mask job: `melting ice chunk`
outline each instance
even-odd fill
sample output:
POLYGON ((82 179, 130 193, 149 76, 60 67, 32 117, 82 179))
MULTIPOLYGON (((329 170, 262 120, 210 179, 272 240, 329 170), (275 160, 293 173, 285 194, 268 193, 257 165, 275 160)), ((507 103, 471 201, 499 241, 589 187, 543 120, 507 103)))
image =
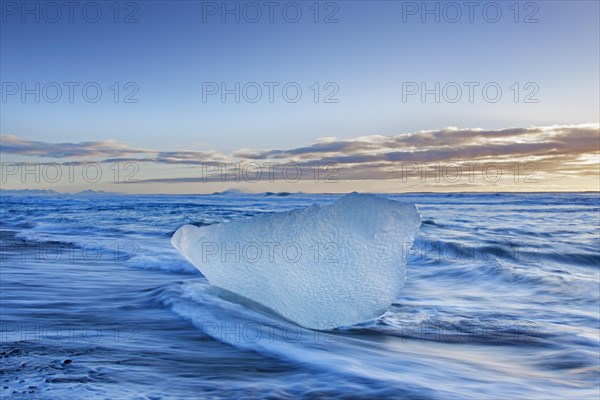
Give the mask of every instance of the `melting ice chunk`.
POLYGON ((176 231, 171 242, 213 285, 237 294, 269 308, 287 319, 307 328, 326 330, 357 323, 381 316, 398 295, 405 279, 405 254, 412 244, 421 223, 420 216, 415 206, 371 195, 353 193, 342 197, 329 206, 311 206, 303 209, 200 227, 185 225, 176 231))

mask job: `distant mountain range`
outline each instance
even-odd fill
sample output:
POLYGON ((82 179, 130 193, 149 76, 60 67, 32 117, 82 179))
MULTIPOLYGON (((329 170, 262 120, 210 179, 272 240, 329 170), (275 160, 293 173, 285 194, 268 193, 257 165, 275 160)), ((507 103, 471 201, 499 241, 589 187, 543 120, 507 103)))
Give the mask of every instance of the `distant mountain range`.
MULTIPOLYGON (((74 193, 63 193, 47 189, 43 190, 37 189, 0 189, 0 195, 27 196, 86 196, 109 195, 126 195, 118 192, 97 191, 89 189, 74 193)), ((220 196, 237 196, 252 195, 256 196, 258 195, 282 197, 298 194, 302 194, 302 192, 295 193, 285 192, 275 192, 253 193, 247 192, 237 189, 230 189, 220 192, 215 192, 209 195, 220 196)))
POLYGON ((255 193, 245 192, 238 189, 229 189, 224 191, 212 193, 211 195, 223 195, 228 196, 233 195, 231 196, 242 195, 261 195, 261 194, 265 196, 278 196, 280 197, 289 196, 293 194, 303 194, 300 192, 295 193, 283 192, 271 192, 255 193))
POLYGON ((90 190, 90 189, 75 193, 62 193, 52 190, 47 189, 43 190, 35 189, 0 189, 0 195, 30 196, 84 196, 107 195, 122 195, 122 193, 114 192, 110 192, 90 190))

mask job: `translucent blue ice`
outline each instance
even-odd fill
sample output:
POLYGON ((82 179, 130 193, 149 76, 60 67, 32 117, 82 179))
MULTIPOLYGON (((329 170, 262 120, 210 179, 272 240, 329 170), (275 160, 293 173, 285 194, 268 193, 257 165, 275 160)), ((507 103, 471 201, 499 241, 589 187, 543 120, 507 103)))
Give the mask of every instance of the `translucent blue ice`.
POLYGON ((326 329, 354 324, 381 316, 398 295, 405 281, 406 269, 405 255, 413 242, 422 221, 416 206, 372 195, 352 193, 327 206, 312 206, 302 209, 239 220, 221 224, 200 227, 185 225, 178 229, 172 237, 172 243, 213 285, 229 291, 267 307, 287 319, 307 328, 326 329))

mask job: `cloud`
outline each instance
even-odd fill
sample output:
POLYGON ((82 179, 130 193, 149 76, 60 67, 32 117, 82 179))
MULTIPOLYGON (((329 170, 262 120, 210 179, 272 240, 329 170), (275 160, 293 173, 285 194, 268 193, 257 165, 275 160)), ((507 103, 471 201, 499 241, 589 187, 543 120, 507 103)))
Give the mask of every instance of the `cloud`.
MULTIPOLYGON (((75 143, 51 143, 27 140, 14 136, 1 136, 1 153, 61 159, 90 158, 102 162, 135 162, 200 167, 209 164, 236 164, 276 165, 273 170, 277 176, 291 163, 305 169, 318 165, 335 165, 340 179, 380 180, 398 178, 398 172, 406 169, 406 164, 488 163, 495 162, 508 167, 515 162, 536 162, 545 172, 568 173, 579 170, 583 175, 598 174, 598 158, 591 157, 600 155, 600 133, 599 124, 580 124, 530 127, 524 128, 517 127, 495 130, 450 128, 401 134, 393 136, 373 135, 350 139, 324 138, 306 146, 287 149, 240 149, 227 154, 209 150, 203 151, 164 151, 136 148, 113 140, 75 143)), ((159 177, 148 177, 141 182, 185 182, 204 181, 204 177, 180 175, 179 176, 159 177)), ((311 174, 305 174, 303 179, 310 179, 311 174)))
POLYGON ((111 140, 92 142, 68 143, 51 143, 26 140, 13 135, 3 135, 0 137, 1 153, 54 158, 94 157, 120 156, 146 152, 146 150, 136 149, 129 148, 126 144, 111 140))

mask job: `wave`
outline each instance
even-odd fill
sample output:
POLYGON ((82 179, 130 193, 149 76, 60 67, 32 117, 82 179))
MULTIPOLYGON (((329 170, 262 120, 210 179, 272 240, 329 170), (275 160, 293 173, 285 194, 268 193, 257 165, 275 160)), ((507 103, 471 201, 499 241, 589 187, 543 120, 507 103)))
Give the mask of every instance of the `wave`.
MULTIPOLYGON (((506 381, 519 381, 523 389, 531 385, 523 376, 533 373, 541 380, 550 385, 563 379, 561 364, 574 366, 567 356, 561 356, 560 333, 550 333, 532 321, 521 321, 508 314, 470 316, 428 315, 424 318, 406 319, 408 313, 397 304, 381 318, 356 326, 336 329, 330 332, 315 331, 299 327, 246 300, 211 286, 203 279, 185 282, 155 295, 166 306, 195 326, 201 335, 242 350, 253 352, 307 368, 321 370, 325 381, 349 380, 355 382, 363 395, 373 398, 448 398, 459 390, 463 398, 480 398, 477 387, 465 389, 462 382, 470 376, 477 376, 480 383, 485 382, 488 387, 496 387, 500 394, 507 389, 496 379, 500 372, 506 381), (554 354, 554 366, 544 373, 532 366, 522 365, 516 368, 510 363, 511 352, 499 352, 494 349, 499 346, 527 349, 537 348, 539 353, 554 354)), ((588 356, 577 357, 576 364, 577 368, 594 368, 594 361, 588 356)), ((542 362, 544 357, 538 357, 537 362, 542 362)), ((345 390, 336 386, 338 393, 345 390)), ((427 315, 432 311, 421 311, 427 315)))
POLYGON ((135 268, 153 270, 157 270, 194 275, 201 275, 199 271, 177 253, 167 249, 162 254, 144 254, 142 253, 136 254, 127 260, 126 264, 128 267, 135 268))

